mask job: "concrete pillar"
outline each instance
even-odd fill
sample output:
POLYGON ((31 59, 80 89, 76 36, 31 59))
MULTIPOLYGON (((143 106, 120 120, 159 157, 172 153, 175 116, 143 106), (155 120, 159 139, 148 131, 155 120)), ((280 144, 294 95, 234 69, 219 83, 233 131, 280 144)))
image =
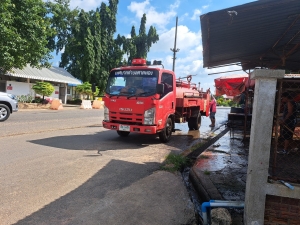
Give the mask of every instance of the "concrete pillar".
POLYGON ((246 190, 245 201, 244 220, 244 224, 251 225, 264 225, 264 216, 266 192, 265 191, 268 175, 270 151, 273 119, 276 89, 277 79, 284 78, 285 70, 278 70, 256 69, 251 74, 251 79, 255 79, 255 87, 252 118, 248 163, 246 190))
POLYGON ((66 82, 64 85, 64 95, 63 104, 66 104, 67 102, 67 88, 68 84, 66 82))

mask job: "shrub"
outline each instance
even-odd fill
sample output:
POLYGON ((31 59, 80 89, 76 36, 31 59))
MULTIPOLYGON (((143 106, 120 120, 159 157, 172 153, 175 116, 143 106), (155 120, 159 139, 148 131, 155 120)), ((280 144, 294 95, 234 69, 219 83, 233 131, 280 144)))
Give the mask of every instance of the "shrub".
POLYGON ((67 104, 72 104, 79 105, 83 102, 82 101, 81 99, 74 99, 70 100, 67 100, 67 104))
POLYGON ((29 95, 23 95, 17 96, 17 100, 20 102, 25 103, 32 103, 33 101, 33 97, 32 96, 28 94, 29 95))
POLYGON ((43 100, 39 97, 35 97, 35 99, 31 102, 36 103, 42 103, 43 100))

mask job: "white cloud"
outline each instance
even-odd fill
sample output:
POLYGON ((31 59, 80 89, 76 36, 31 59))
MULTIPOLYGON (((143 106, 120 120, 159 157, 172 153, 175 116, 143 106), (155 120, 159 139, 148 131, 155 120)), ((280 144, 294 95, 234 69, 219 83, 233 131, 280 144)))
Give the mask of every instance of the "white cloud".
POLYGON ((190 14, 186 13, 181 16, 180 16, 178 21, 179 23, 182 22, 180 23, 184 22, 185 19, 189 17, 189 15, 190 14))
MULTIPOLYGON (((190 48, 195 48, 200 44, 201 40, 201 33, 196 33, 191 31, 188 27, 181 25, 177 27, 177 41, 176 48, 180 48, 180 52, 184 52, 189 51, 190 48)), ((175 34, 175 27, 174 27, 170 29, 170 30, 159 35, 159 41, 151 47, 151 53, 152 51, 161 52, 170 52, 170 48, 174 48, 175 34)))
POLYGON ((177 15, 175 10, 179 7, 181 1, 177 0, 173 3, 175 4, 171 4, 168 10, 164 12, 157 12, 155 8, 156 7, 151 6, 149 0, 145 0, 144 2, 140 2, 140 3, 134 1, 127 7, 131 12, 135 13, 135 16, 140 20, 145 12, 147 16, 147 26, 156 25, 159 29, 164 30, 166 26, 173 17, 177 15))
POLYGON ((195 9, 192 18, 191 16, 191 20, 195 20, 199 19, 200 16, 202 12, 200 11, 202 10, 196 9, 195 9))

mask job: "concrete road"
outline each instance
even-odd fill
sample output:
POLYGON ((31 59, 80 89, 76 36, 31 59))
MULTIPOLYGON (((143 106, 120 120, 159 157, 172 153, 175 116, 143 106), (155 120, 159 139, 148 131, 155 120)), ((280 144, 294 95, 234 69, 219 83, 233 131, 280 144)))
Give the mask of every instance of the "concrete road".
POLYGON ((171 224, 195 224, 194 208, 180 176, 159 170, 162 163, 170 152, 179 152, 185 149, 195 138, 191 135, 184 132, 176 132, 177 136, 167 144, 161 144, 157 136, 132 134, 125 138, 119 137, 115 131, 104 130, 101 125, 103 110, 83 110, 75 109, 58 111, 42 110, 21 111, 13 114, 8 120, 0 124, 1 133, 0 138, 0 221, 0 225, 13 224, 56 224, 171 224))

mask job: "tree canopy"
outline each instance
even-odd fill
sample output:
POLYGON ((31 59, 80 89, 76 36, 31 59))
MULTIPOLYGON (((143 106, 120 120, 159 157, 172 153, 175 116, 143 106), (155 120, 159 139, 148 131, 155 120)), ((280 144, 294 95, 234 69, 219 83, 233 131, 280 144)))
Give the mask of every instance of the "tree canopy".
POLYGON ((130 34, 131 34, 131 38, 125 39, 123 36, 123 47, 126 53, 127 53, 129 63, 134 58, 147 58, 147 55, 150 50, 151 46, 159 40, 159 36, 156 32, 156 28, 152 26, 151 25, 147 34, 146 31, 146 14, 143 14, 143 17, 141 18, 141 22, 138 35, 136 35, 135 27, 133 25, 130 34))
POLYGON ((53 85, 48 82, 36 82, 32 87, 33 90, 38 94, 43 96, 43 100, 44 100, 44 96, 49 96, 53 93, 55 89, 53 85))
POLYGON ((0 67, 4 73, 14 67, 18 68, 22 68, 29 64, 34 67, 49 66, 48 60, 51 58, 51 50, 47 47, 49 38, 54 34, 54 30, 50 26, 50 20, 45 17, 47 12, 45 4, 42 0, 1 0, 0 9, 0 67))
POLYGON ((146 14, 142 16, 138 36, 136 33, 134 25, 131 30, 131 38, 126 38, 116 33, 116 18, 119 0, 108 0, 108 4, 102 2, 100 6, 94 10, 87 12, 78 8, 70 10, 70 0, 48 0, 45 2, 42 0, 2 0, 0 6, 0 69, 5 72, 13 67, 22 69, 28 62, 31 66, 38 67, 50 66, 49 59, 51 59, 51 52, 58 54, 62 52, 60 65, 74 76, 84 82, 96 83, 102 93, 104 91, 110 70, 125 62, 124 55, 127 55, 128 61, 139 57, 146 58, 151 46, 159 40, 156 30, 152 25, 146 32, 146 14))

